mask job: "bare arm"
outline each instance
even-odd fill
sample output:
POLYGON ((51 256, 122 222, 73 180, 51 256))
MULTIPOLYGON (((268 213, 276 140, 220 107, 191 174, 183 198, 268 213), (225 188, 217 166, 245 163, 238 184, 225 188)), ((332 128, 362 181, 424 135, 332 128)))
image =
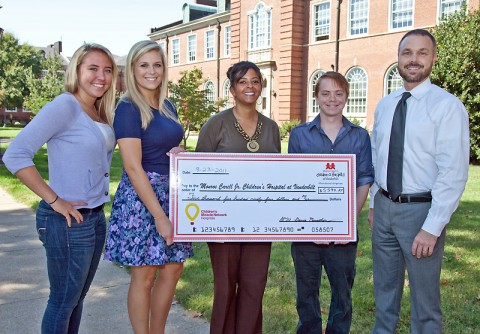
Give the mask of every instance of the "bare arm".
POLYGON ((357 211, 357 218, 360 213, 365 203, 369 192, 370 186, 371 185, 367 184, 361 186, 356 189, 357 211))
MULTIPOLYGON (((371 185, 367 184, 362 186, 361 186, 356 189, 357 209, 357 218, 360 213, 367 198, 370 186, 371 185)), ((313 243, 320 244, 329 244, 329 242, 315 242, 313 243)), ((350 242, 345 242, 341 241, 343 242, 335 242, 335 244, 346 244, 350 242)))
POLYGON ((142 157, 141 140, 137 138, 122 138, 117 141, 123 161, 124 167, 133 186, 136 192, 154 218, 156 227, 158 232, 165 240, 168 246, 173 243, 173 227, 167 215, 163 210, 155 194, 147 176, 141 164, 142 157))
POLYGON ((71 227, 71 219, 70 215, 80 224, 83 220, 83 216, 73 206, 85 205, 88 203, 80 202, 68 202, 60 198, 56 199, 57 195, 47 184, 40 175, 35 166, 30 166, 19 170, 16 174, 20 181, 36 194, 48 203, 52 203, 51 206, 55 211, 61 214, 66 218, 68 227, 71 227))
MULTIPOLYGON (((370 208, 369 210, 368 221, 370 226, 370 230, 374 229, 373 228, 374 211, 374 208, 370 208)), ((373 201, 372 199, 371 201, 373 201)))
MULTIPOLYGON (((367 184, 356 188, 357 212, 356 213, 357 215, 357 219, 363 207, 369 192, 370 186, 371 185, 367 184)), ((335 244, 346 244, 349 242, 335 242, 335 244)))

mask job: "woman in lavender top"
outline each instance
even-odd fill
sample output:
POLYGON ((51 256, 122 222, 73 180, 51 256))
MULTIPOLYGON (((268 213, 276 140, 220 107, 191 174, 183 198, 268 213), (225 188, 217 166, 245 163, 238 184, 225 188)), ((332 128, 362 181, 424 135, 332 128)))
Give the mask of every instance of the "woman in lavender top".
POLYGON ((114 128, 124 167, 123 175, 115 196, 110 219, 104 259, 131 266, 131 280, 128 296, 128 310, 131 323, 135 333, 164 333, 165 324, 178 280, 183 270, 183 262, 193 255, 191 243, 173 243, 173 227, 168 217, 169 183, 169 154, 177 153, 181 150, 178 146, 183 137, 183 130, 178 121, 175 107, 166 97, 168 79, 165 54, 157 43, 150 41, 142 41, 135 44, 128 54, 125 74, 127 91, 118 104, 115 113, 114 128))
POLYGON ((18 135, 9 146, 3 158, 6 167, 37 195, 42 198, 36 212, 36 225, 39 237, 46 251, 48 276, 50 284, 50 293, 40 332, 46 334, 78 333, 81 318, 84 299, 95 274, 105 241, 106 225, 103 205, 110 200, 109 187, 109 171, 115 140, 112 125, 117 69, 112 54, 104 47, 98 44, 84 44, 74 54, 65 74, 65 92, 43 107, 33 119, 18 135), (47 143, 49 178, 48 185, 41 177, 33 162, 34 154, 47 143))

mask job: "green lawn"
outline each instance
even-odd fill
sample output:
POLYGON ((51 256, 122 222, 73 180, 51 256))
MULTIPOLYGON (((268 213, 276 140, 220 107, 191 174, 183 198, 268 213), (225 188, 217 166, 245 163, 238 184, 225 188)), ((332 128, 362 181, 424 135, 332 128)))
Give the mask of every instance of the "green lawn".
MULTIPOLYGON (((480 166, 471 166, 468 184, 459 207, 448 226, 443 269, 441 278, 442 284, 442 302, 444 314, 444 334, 479 334, 480 308, 480 250, 478 238, 480 227, 480 166)), ((273 243, 268 281, 264 301, 264 333, 269 334, 294 333, 296 323, 294 270, 290 254, 290 243, 273 243)), ((367 209, 363 209, 358 224, 360 238, 357 261, 357 274, 353 294, 354 313, 351 334, 369 333, 374 321, 374 308, 370 234, 367 221, 367 209)), ((187 309, 194 310, 208 319, 211 315, 213 280, 208 253, 208 248, 205 243, 194 243, 195 257, 187 261, 183 275, 178 285, 176 297, 187 309)), ((35 209, 39 199, 34 195, 2 166, 0 166, 0 186, 13 195, 16 199, 25 203, 35 209)), ((398 334, 409 334, 409 292, 407 279, 398 334)), ((110 191, 114 194, 121 175, 121 159, 117 150, 112 162, 110 191)), ((327 278, 323 275, 321 292, 322 310, 325 320, 328 315, 329 287, 327 278)), ((47 170, 46 149, 41 149, 35 157, 35 162, 42 175, 47 179, 47 170)), ((188 141, 187 150, 192 150, 195 145, 195 137, 188 141)), ((282 149, 285 153, 287 143, 282 143, 282 149)), ((1 129, 0 137, 6 137, 5 132, 1 129)), ((106 206, 106 212, 110 213, 110 205, 106 206)))
POLYGON ((10 127, 6 127, 4 128, 0 127, 0 138, 13 138, 23 129, 21 128, 10 127))
MULTIPOLYGON (((480 229, 480 180, 480 167, 471 166, 469 181, 461 202, 448 227, 443 268, 441 279, 442 285, 442 301, 445 327, 444 334, 479 334, 480 306, 480 250, 478 238, 480 229)), ((269 275, 264 301, 264 332, 270 334, 293 333, 296 323, 294 267, 291 259, 289 243, 274 243, 270 262, 269 275)), ((373 296, 373 284, 370 233, 367 220, 368 211, 364 208, 359 219, 358 225, 360 238, 357 257, 357 273, 353 293, 354 312, 351 333, 369 333, 373 325, 375 308, 373 296)), ((177 292, 177 297, 185 307, 204 314, 208 319, 211 314, 213 282, 206 244, 199 243, 195 245, 196 256, 187 262, 185 270, 177 292)), ((398 334, 409 334, 409 290, 407 279, 403 300, 398 334)), ((329 289, 327 277, 323 273, 321 290, 322 312, 325 320, 328 315, 329 289)))

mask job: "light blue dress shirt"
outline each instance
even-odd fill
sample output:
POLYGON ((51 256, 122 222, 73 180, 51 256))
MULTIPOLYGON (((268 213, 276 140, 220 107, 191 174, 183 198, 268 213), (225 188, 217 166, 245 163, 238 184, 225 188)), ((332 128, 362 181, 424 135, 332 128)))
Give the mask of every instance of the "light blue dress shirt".
POLYGON ((368 132, 364 129, 352 123, 344 117, 342 117, 343 124, 333 144, 321 127, 320 120, 320 114, 312 121, 298 126, 293 129, 289 138, 288 153, 295 153, 320 154, 356 154, 356 177, 357 187, 373 183, 374 179, 374 172, 372 162, 371 144, 368 132))
MULTIPOLYGON (((407 101, 407 110, 405 132, 403 174, 402 185, 404 194, 412 194, 431 191, 433 199, 431 207, 422 229, 434 235, 439 236, 458 205, 468 177, 469 157, 469 135, 468 114, 462 102, 458 98, 426 80, 411 91, 412 96, 407 101)), ((387 190, 387 169, 390 134, 394 111, 397 103, 406 89, 402 88, 381 99, 376 109, 372 137, 372 145, 373 163, 375 167, 375 184, 371 189, 371 196, 370 207, 373 208, 373 197, 379 187, 387 190)))

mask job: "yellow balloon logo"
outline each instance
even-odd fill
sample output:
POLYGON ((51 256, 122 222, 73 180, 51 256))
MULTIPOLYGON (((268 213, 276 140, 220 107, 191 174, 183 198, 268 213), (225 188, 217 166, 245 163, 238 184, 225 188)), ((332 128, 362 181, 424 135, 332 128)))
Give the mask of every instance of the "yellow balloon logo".
POLYGON ((194 203, 191 203, 187 205, 185 209, 186 216, 192 221, 196 219, 200 212, 200 209, 198 205, 194 203), (193 211, 193 214, 191 214, 191 211, 193 211))

